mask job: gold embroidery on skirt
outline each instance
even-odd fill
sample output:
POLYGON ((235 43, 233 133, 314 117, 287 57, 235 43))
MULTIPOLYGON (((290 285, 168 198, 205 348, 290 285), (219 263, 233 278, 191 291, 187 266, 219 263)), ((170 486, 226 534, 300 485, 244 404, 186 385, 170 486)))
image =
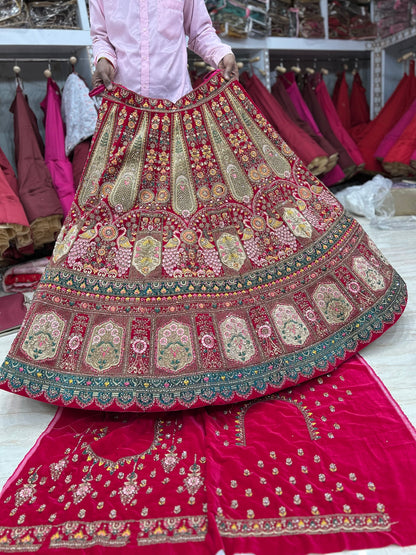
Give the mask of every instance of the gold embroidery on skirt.
MULTIPOLYGON (((146 151, 146 141, 148 122, 148 114, 144 111, 140 126, 128 148, 114 186, 111 191, 109 197, 109 202, 111 206, 119 208, 117 212, 126 212, 132 209, 135 204, 137 194, 141 180, 146 151)), ((129 118, 137 120, 137 112, 133 112, 129 118)))
POLYGON ((174 211, 184 217, 188 217, 197 211, 197 202, 195 193, 195 189, 191 175, 191 170, 189 164, 188 146, 184 138, 179 114, 175 114, 173 126, 173 145, 171 154, 172 166, 171 180, 172 202, 172 207, 174 211))
POLYGON ((91 153, 85 175, 83 179, 78 198, 78 203, 80 207, 84 207, 90 197, 95 196, 98 191, 98 184, 101 177, 106 168, 110 152, 111 147, 116 115, 117 105, 114 104, 110 111, 106 121, 102 127, 94 145, 93 149, 91 153))
POLYGON ((254 124, 251 118, 242 107, 241 105, 237 104, 233 96, 230 92, 226 91, 225 92, 233 108, 234 113, 238 115, 249 136, 256 146, 259 151, 263 153, 266 162, 278 177, 285 177, 285 172, 291 172, 291 167, 289 163, 276 149, 272 143, 256 124, 254 124))
POLYGON ((253 190, 249 182, 247 177, 242 170, 239 162, 233 153, 226 138, 222 134, 220 127, 214 119, 206 106, 202 106, 206 125, 215 154, 221 168, 224 179, 228 186, 232 196, 237 201, 249 201, 253 196, 253 190))

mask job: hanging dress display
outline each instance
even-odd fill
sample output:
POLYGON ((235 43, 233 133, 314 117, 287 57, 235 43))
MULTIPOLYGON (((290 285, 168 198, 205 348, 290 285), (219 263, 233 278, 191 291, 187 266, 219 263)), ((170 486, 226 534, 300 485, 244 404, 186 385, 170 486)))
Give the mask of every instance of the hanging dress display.
POLYGON ((320 103, 316 94, 316 87, 323 78, 317 73, 305 76, 302 92, 304 99, 322 133, 327 139, 337 150, 339 156, 338 161, 340 167, 344 173, 346 178, 352 177, 357 170, 357 166, 347 151, 345 147, 339 139, 332 128, 330 123, 325 113, 321 107, 320 103))
POLYGON ((338 76, 334 88, 332 96, 332 100, 340 120, 342 124, 346 130, 350 129, 351 125, 351 117, 348 84, 347 84, 345 71, 342 71, 338 76))
POLYGON ((360 75, 357 70, 353 70, 354 76, 349 100, 350 106, 350 126, 348 130, 353 139, 358 142, 362 135, 365 131, 367 126, 370 121, 370 111, 368 101, 367 102, 366 90, 362 83, 360 75))
POLYGON ((30 226, 35 249, 54 242, 61 228, 63 212, 43 156, 44 146, 37 125, 36 117, 30 107, 21 87, 19 85, 16 89, 16 96, 10 109, 14 116, 14 137, 18 187, 18 195, 24 207, 30 226))
POLYGON ((328 163, 325 171, 331 171, 336 165, 338 158, 338 154, 336 150, 327 140, 322 134, 299 91, 294 72, 289 72, 276 79, 272 87, 272 93, 281 103, 282 107, 290 113, 292 113, 292 107, 299 120, 306 126, 306 130, 323 149, 328 154, 328 163))
POLYGON ((9 249, 23 250, 27 251, 33 250, 33 243, 30 230, 29 223, 22 205, 18 197, 9 184, 8 179, 0 167, 0 265, 7 263, 7 259, 11 257, 14 258, 14 254, 7 255, 9 249))
POLYGON ((415 174, 415 170, 410 165, 411 158, 416 148, 416 113, 401 134, 399 138, 385 156, 382 163, 384 170, 392 176, 410 176, 415 174))
POLYGON ((326 152, 302 129, 297 126, 288 116, 285 111, 273 96, 254 74, 250 76, 246 71, 240 77, 240 81, 255 103, 261 110, 268 120, 284 139, 303 161, 310 171, 316 175, 321 174, 325 169, 328 163, 328 157, 326 152))
POLYGON ((63 123, 61 113, 61 95, 59 87, 50 76, 47 81, 47 91, 45 99, 42 101, 41 106, 45 114, 45 163, 49 170, 63 210, 64 216, 66 216, 71 206, 75 194, 75 190, 73 180, 72 167, 65 153, 65 136, 63 123))
POLYGON ((1 368, 0 381, 3 389, 59 405, 113 411, 162 411, 230 403, 264 396, 327 372, 391 327, 403 311, 407 297, 405 284, 357 222, 345 214, 340 203, 305 166, 255 106, 238 81, 226 81, 218 73, 176 102, 143 97, 115 84, 113 89, 104 93, 97 129, 82 181, 24 323, 1 368))
POLYGON ((379 161, 375 157, 376 150, 383 139, 386 135, 405 113, 416 98, 416 87, 415 64, 413 59, 409 66, 409 73, 404 75, 393 93, 387 101, 377 116, 370 122, 361 138, 357 143, 361 153, 365 160, 365 168, 370 171, 379 172, 383 171, 379 161))
POLYGON ((74 191, 78 188, 83 168, 87 159, 91 138, 94 132, 97 121, 97 111, 95 102, 89 95, 89 90, 83 79, 77 73, 73 72, 67 77, 62 94, 62 116, 65 126, 65 155, 71 159, 74 187, 74 191))

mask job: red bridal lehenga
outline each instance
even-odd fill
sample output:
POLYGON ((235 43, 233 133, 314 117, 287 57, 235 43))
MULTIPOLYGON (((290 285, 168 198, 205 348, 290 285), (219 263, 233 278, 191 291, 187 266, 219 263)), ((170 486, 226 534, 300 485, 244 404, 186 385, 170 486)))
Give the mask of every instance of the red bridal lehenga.
POLYGON ((64 407, 125 411, 151 411, 174 410, 252 400, 326 373, 385 331, 400 315, 406 303, 406 286, 355 220, 347 216, 338 201, 305 166, 260 113, 237 81, 227 82, 218 73, 175 103, 145 98, 118 85, 104 95, 96 131, 82 181, 24 323, 0 371, 1 388, 64 407))

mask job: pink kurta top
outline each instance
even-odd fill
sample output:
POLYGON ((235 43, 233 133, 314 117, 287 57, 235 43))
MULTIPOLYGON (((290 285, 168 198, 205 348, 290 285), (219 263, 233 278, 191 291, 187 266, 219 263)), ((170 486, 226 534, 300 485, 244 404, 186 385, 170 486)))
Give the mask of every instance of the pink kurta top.
POLYGON ((187 68, 187 46, 212 66, 217 67, 222 58, 231 51, 230 47, 222 43, 216 34, 203 0, 90 0, 91 35, 95 62, 102 57, 108 58, 116 69, 114 81, 144 96, 167 99, 174 102, 189 92, 192 88, 187 68))

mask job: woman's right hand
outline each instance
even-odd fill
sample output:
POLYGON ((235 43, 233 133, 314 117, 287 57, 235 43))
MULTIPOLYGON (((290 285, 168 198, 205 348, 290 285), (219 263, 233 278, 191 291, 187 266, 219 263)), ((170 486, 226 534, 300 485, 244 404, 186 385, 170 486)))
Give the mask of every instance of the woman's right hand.
POLYGON ((110 61, 105 58, 100 58, 96 64, 96 68, 92 77, 92 83, 93 89, 103 84, 107 90, 112 90, 112 83, 114 78, 115 70, 113 66, 110 61))

